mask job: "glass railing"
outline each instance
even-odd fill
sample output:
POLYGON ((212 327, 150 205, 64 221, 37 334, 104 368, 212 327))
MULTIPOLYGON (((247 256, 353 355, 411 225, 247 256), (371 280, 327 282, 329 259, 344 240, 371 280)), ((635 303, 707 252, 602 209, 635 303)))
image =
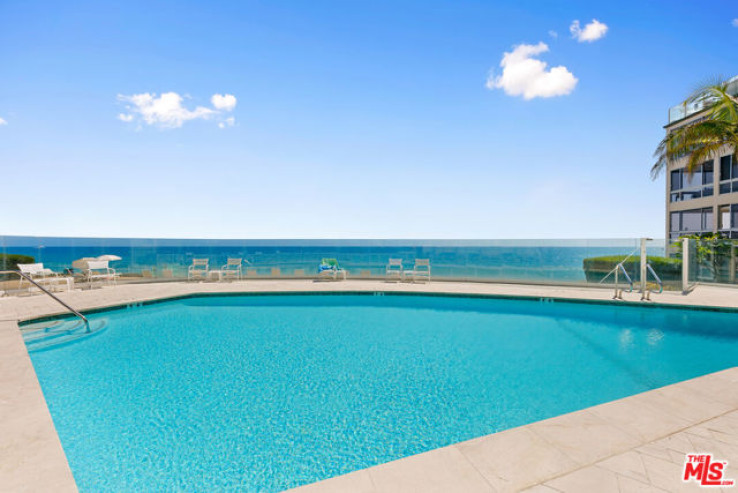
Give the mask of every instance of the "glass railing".
POLYGON ((690 248, 690 282, 697 283, 738 284, 738 240, 732 239, 696 239, 689 242, 693 244, 690 248))
MULTIPOLYGON (((709 102, 699 101, 689 104, 683 103, 672 107, 669 109, 668 122, 670 124, 676 121, 681 120, 699 112, 709 106, 709 102)), ((735 76, 728 81, 727 86, 727 93, 734 95, 738 94, 738 76, 735 76)))
MULTIPOLYGON (((634 280, 638 280, 640 239, 542 240, 235 240, 75 238, 0 236, 0 251, 7 267, 14 263, 43 263, 45 267, 59 274, 82 276, 77 260, 108 256, 121 259, 109 263, 120 276, 120 282, 181 280, 188 278, 188 270, 194 259, 208 259, 208 269, 218 270, 232 258, 243 258, 242 273, 244 278, 305 278, 316 277, 322 258, 336 258, 341 268, 346 270, 349 278, 384 278, 389 258, 402 259, 403 269, 412 270, 416 259, 430 259, 432 280, 444 280, 568 284, 606 284, 614 281, 608 275, 621 260, 634 280)), ((648 241, 648 254, 657 273, 669 280, 676 275, 671 272, 675 267, 664 260, 665 250, 664 241, 648 241)))
POLYGON ((706 108, 707 106, 705 103, 701 102, 690 104, 682 104, 674 106, 669 109, 669 123, 672 123, 676 121, 681 120, 699 112, 706 108))

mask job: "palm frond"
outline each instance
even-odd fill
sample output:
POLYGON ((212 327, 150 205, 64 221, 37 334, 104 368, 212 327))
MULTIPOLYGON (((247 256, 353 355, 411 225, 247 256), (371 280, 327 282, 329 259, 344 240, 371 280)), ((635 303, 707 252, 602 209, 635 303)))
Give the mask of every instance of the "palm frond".
POLYGON ((702 163, 715 157, 723 146, 733 146, 734 154, 738 159, 738 98, 730 93, 729 80, 719 79, 699 87, 684 101, 684 105, 698 105, 698 107, 709 109, 704 118, 669 132, 658 145, 654 153, 656 160, 651 169, 650 175, 654 180, 667 166, 673 160, 688 156, 686 168, 688 173, 693 174, 702 163))

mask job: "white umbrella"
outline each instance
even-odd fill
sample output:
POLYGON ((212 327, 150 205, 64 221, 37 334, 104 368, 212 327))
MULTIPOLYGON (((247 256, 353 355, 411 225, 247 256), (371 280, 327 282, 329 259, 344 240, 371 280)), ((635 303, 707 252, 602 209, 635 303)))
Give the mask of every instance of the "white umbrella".
POLYGON ((118 261, 123 259, 120 256, 109 254, 105 255, 97 256, 97 260, 104 261, 118 261))

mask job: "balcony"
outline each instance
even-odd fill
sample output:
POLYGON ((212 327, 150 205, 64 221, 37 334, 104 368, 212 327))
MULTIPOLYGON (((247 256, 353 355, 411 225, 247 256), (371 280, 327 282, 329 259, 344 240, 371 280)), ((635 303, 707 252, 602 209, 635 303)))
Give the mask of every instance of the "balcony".
MULTIPOLYGON (((677 121, 684 119, 701 111, 710 105, 706 100, 687 105, 683 103, 672 107, 669 109, 668 120, 668 124, 671 124, 677 121)), ((738 95, 738 76, 735 76, 728 81, 728 92, 733 95, 738 95)))

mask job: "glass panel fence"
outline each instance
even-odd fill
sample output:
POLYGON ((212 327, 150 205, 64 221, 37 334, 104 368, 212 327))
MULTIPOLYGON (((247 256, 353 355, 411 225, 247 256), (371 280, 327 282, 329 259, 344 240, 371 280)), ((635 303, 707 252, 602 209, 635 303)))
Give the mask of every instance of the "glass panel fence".
POLYGON ((694 262, 694 271, 692 275, 694 282, 707 283, 730 284, 736 284, 737 272, 738 240, 717 238, 718 239, 699 239, 691 240, 694 244, 693 252, 694 262))
MULTIPOLYGON (((119 282, 182 280, 187 278, 194 259, 207 259, 207 270, 219 271, 232 259, 242 259, 241 272, 243 278, 308 278, 317 276, 321 259, 336 259, 340 267, 346 270, 349 278, 385 278, 389 258, 401 259, 404 271, 413 271, 416 259, 430 259, 432 280, 450 280, 568 284, 610 284, 614 282, 613 269, 621 262, 635 283, 639 280, 640 239, 551 240, 234 240, 87 238, 71 238, 0 236, 0 268, 15 268, 16 264, 39 263, 57 273, 79 277, 83 275, 82 261, 104 256, 120 276, 119 282)), ((668 259, 664 241, 648 241, 647 251, 650 261, 656 272, 666 280, 680 279, 675 270, 680 261, 671 247, 668 259)), ((623 276, 621 271, 618 278, 621 283, 623 276)))

